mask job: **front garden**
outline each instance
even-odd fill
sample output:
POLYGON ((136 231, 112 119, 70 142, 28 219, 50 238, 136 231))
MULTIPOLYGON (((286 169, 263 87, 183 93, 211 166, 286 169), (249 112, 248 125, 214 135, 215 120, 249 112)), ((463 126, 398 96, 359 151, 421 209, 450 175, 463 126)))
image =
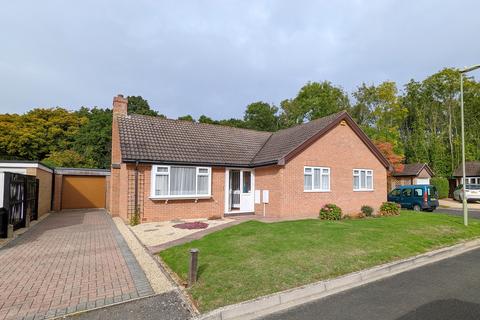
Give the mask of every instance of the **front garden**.
POLYGON ((472 220, 468 228, 463 226, 461 218, 440 214, 403 211, 398 216, 334 221, 324 221, 316 219, 271 223, 249 221, 206 236, 198 240, 163 251, 159 255, 173 271, 182 279, 187 279, 189 248, 196 248, 200 250, 198 283, 188 290, 202 312, 230 304, 352 272, 453 244, 460 241, 480 236, 480 221, 472 220))

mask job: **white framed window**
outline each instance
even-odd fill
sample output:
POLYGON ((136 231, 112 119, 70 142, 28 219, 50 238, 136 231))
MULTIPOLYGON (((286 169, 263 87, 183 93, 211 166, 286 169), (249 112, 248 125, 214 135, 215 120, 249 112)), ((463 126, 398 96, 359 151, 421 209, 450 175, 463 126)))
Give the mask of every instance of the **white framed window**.
POLYGON ((330 191, 330 168, 326 167, 309 167, 305 166, 304 169, 304 192, 326 192, 330 191))
POLYGON ((154 165, 152 167, 151 198, 167 199, 172 198, 188 198, 209 197, 211 194, 211 167, 175 166, 154 165))
POLYGON ((373 170, 369 169, 354 169, 353 172, 353 190, 356 191, 372 191, 374 190, 373 185, 373 170))

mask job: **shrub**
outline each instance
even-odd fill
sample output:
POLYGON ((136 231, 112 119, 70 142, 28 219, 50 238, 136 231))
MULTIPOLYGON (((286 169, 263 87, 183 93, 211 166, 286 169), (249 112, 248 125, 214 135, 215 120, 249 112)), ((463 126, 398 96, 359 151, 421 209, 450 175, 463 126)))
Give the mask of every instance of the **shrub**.
POLYGON ((130 225, 133 226, 140 224, 140 215, 138 211, 134 211, 136 212, 134 213, 130 216, 130 225))
POLYGON ((362 214, 366 216, 367 217, 371 216, 373 212, 373 208, 367 205, 363 205, 361 208, 361 210, 362 214))
POLYGON ((435 177, 430 179, 430 183, 434 186, 435 186, 438 192, 438 196, 440 199, 447 198, 449 193, 449 183, 447 178, 441 177, 435 177))
POLYGON ((399 215, 400 213, 400 205, 396 203, 392 202, 383 202, 381 206, 380 207, 380 215, 384 216, 388 216, 399 215))
POLYGON ((341 208, 334 204, 326 204, 326 205, 322 207, 320 211, 319 218, 323 220, 340 220, 342 216, 342 212, 341 208))

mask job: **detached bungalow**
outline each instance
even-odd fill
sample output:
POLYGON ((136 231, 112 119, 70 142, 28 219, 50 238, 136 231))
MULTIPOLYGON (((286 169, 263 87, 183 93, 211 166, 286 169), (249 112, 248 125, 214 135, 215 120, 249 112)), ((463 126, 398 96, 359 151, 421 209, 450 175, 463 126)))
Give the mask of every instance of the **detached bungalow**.
POLYGON ((215 125, 127 114, 127 99, 120 95, 113 99, 112 148, 112 159, 110 197, 110 210, 112 215, 122 217, 125 221, 136 211, 140 214, 142 221, 156 221, 242 214, 253 214, 271 217, 317 217, 321 207, 328 203, 337 203, 347 214, 358 214, 362 205, 371 205, 376 211, 386 198, 389 163, 359 127, 345 111, 273 133, 215 125))
MULTIPOLYGON (((480 161, 467 161, 465 164, 465 168, 466 184, 479 184, 480 186, 480 161)), ((453 176, 456 180, 456 185, 462 184, 463 176, 463 169, 461 163, 454 172, 453 176)))

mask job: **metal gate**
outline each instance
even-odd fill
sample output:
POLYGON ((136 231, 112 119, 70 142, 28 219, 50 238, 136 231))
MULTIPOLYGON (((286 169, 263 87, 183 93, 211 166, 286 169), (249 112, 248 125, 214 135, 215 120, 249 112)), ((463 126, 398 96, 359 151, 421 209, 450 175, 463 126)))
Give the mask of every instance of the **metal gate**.
POLYGON ((30 176, 16 173, 4 172, 4 189, 3 206, 7 215, 6 222, 7 220, 7 225, 0 225, 0 234, 5 235, 5 231, 9 224, 13 225, 14 230, 26 226, 27 216, 32 220, 36 220, 38 217, 38 179, 34 176, 30 176))

